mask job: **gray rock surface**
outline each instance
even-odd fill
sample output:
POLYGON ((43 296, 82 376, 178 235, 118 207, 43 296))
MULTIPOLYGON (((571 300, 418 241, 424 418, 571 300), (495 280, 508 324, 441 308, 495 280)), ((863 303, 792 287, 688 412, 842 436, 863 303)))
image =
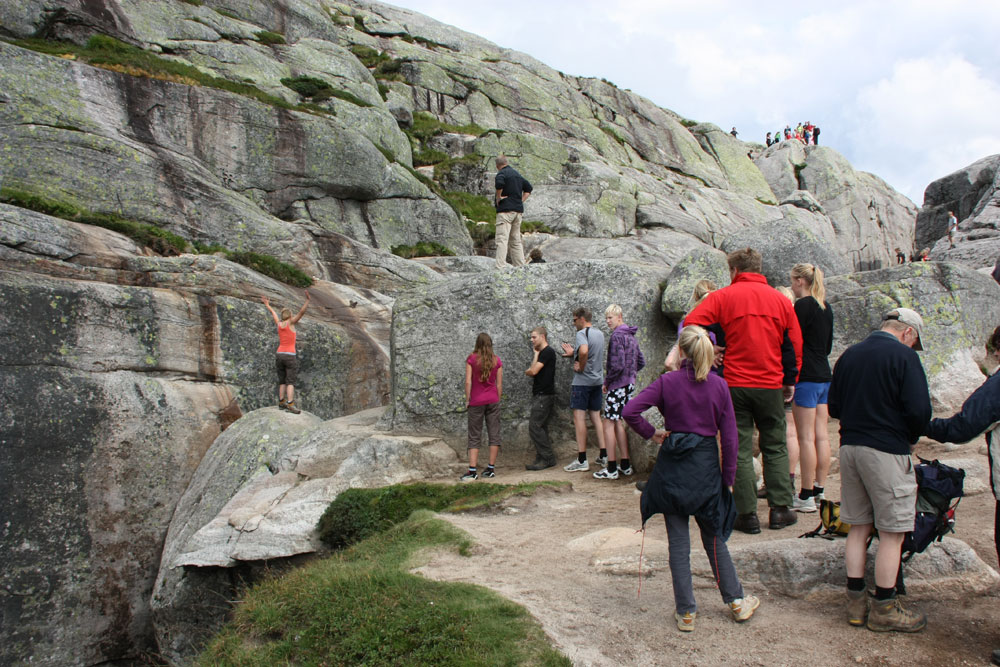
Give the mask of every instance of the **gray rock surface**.
MULTIPOLYGON (((0 205, 0 299, 5 305, 0 330, 7 341, 0 352, 0 417, 6 426, 2 440, 6 527, 0 550, 2 589, 15 592, 29 603, 6 608, 0 662, 16 664, 30 660, 51 665, 92 664, 154 648, 149 603, 167 525, 202 456, 217 435, 247 409, 274 404, 273 351, 277 337, 258 296, 269 295, 275 305, 301 305, 302 293, 219 257, 187 255, 169 258, 140 255, 135 245, 120 234, 0 205)), ((298 326, 302 365, 301 404, 330 417, 385 403, 388 396, 388 343, 391 302, 379 294, 321 282, 313 289, 313 306, 298 326)))
MULTIPOLYGON (((825 604, 842 600, 844 584, 844 539, 829 540, 791 538, 733 545, 729 547, 735 567, 746 590, 759 596, 763 593, 812 600, 825 604)), ((930 545, 923 553, 915 555, 903 568, 907 591, 916 596, 931 596, 937 599, 959 600, 988 593, 1000 582, 1000 575, 980 558, 965 542, 946 537, 942 542, 930 545)), ((592 551, 590 565, 610 574, 634 576, 639 564, 639 543, 633 529, 616 527, 583 536, 567 544, 569 549, 592 551)), ((669 572, 667 545, 655 532, 645 538, 642 565, 643 573, 669 572)), ((690 558, 695 588, 716 589, 717 585, 707 557, 701 549, 693 549, 690 558)), ((872 581, 876 546, 869 550, 867 578, 872 581)))
POLYGON ((992 267, 1000 256, 1000 155, 994 155, 982 159, 964 168, 931 183, 925 190, 923 205, 918 213, 916 225, 916 248, 932 247, 931 258, 937 260, 954 261, 968 264, 974 267, 992 267), (959 221, 959 230, 955 237, 955 248, 950 248, 947 238, 947 225, 948 211, 953 211, 959 221))
POLYGON ((925 349, 920 355, 929 383, 934 410, 951 414, 959 409, 967 396, 982 383, 983 377, 975 361, 983 356, 983 343, 1000 319, 1000 286, 988 276, 959 264, 930 262, 920 262, 882 270, 856 273, 832 278, 827 284, 828 300, 834 310, 834 347, 831 360, 836 359, 845 349, 879 328, 882 316, 894 307, 909 307, 920 313, 924 320, 923 345, 925 349))
POLYGON ((661 311, 669 318, 678 324, 693 304, 691 300, 695 284, 702 279, 712 280, 719 288, 726 286, 731 282, 726 253, 704 246, 690 251, 671 269, 661 300, 661 311))
POLYGON ((153 598, 154 621, 159 648, 175 663, 190 662, 198 645, 219 628, 229 608, 218 603, 220 591, 227 600, 234 593, 230 569, 243 563, 276 560, 323 549, 314 528, 323 512, 340 491, 353 487, 375 487, 437 477, 457 464, 455 452, 438 438, 394 436, 374 427, 385 408, 374 409, 323 422, 308 414, 292 415, 268 407, 248 414, 213 442, 176 509, 165 543, 153 598))
MULTIPOLYGON (((388 420, 395 432, 442 434, 460 451, 464 450, 467 429, 463 387, 465 361, 479 332, 489 332, 505 369, 501 407, 505 456, 524 456, 533 451, 526 430, 531 394, 531 379, 523 375, 532 357, 528 336, 531 329, 540 325, 548 328, 550 344, 559 352, 559 342, 575 340, 570 311, 579 306, 589 307, 594 313, 593 325, 607 334, 602 315, 607 306, 617 302, 623 309, 626 323, 639 327, 637 338, 647 360, 647 368, 640 374, 638 388, 646 385, 661 371, 663 359, 676 334, 659 310, 660 287, 667 270, 647 265, 575 260, 533 265, 501 272, 459 276, 400 294, 394 309, 392 337, 393 375, 393 410, 388 420)), ((556 367, 557 413, 567 415, 572 370, 568 362, 560 360, 556 367)), ((572 454, 572 428, 564 422, 551 429, 559 456, 572 454)), ((633 459, 644 462, 649 452, 634 453, 633 459)))
POLYGON ((833 247, 835 235, 826 218, 797 209, 796 210, 801 219, 787 218, 778 221, 759 224, 740 231, 727 237, 720 248, 726 253, 750 246, 762 254, 762 271, 772 286, 790 284, 789 271, 796 263, 805 262, 819 266, 828 277, 850 272, 851 268, 849 261, 833 247))

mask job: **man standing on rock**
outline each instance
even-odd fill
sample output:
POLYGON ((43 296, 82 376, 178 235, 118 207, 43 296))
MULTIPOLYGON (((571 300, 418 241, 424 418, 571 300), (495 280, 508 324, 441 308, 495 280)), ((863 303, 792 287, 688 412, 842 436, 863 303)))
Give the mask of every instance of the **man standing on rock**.
POLYGON ((847 600, 848 623, 858 626, 866 624, 870 630, 916 632, 925 628, 927 616, 901 608, 895 589, 904 534, 914 528, 917 485, 910 451, 929 422, 932 413, 926 376, 915 350, 921 350, 922 317, 912 309, 898 308, 887 312, 880 329, 846 350, 835 364, 829 398, 829 414, 840 420, 841 520, 852 525, 846 542, 847 600), (865 590, 865 573, 868 539, 874 524, 879 536, 875 565, 876 594, 871 600, 865 590))
POLYGON ((495 179, 496 199, 495 204, 497 213, 496 220, 496 254, 495 261, 497 270, 507 266, 508 244, 512 265, 517 266, 525 265, 520 229, 524 209, 523 202, 530 196, 533 186, 508 164, 507 158, 501 155, 494 160, 498 172, 495 179))
POLYGON ((734 528, 746 533, 755 534, 760 532, 752 451, 754 425, 758 430, 769 507, 769 529, 779 529, 794 524, 798 519, 791 508, 793 491, 789 470, 784 403, 792 398, 802 357, 802 339, 797 317, 790 301, 769 285, 762 274, 761 254, 749 247, 728 254, 732 285, 711 293, 685 317, 685 325, 709 326, 719 323, 725 335, 725 378, 730 388, 739 436, 739 447, 736 477, 733 492, 738 515, 734 528))
POLYGON ((608 463, 601 418, 603 374, 601 362, 604 350, 604 336, 600 330, 592 327, 592 312, 589 308, 581 307, 573 311, 573 321, 576 331, 575 347, 562 342, 563 356, 573 358, 574 377, 572 382, 570 406, 572 410, 578 451, 578 459, 565 466, 563 470, 585 472, 589 470, 586 451, 587 443, 587 419, 588 413, 595 429, 599 445, 599 462, 602 466, 608 463))
POLYGON ((543 325, 532 330, 530 335, 533 351, 533 360, 524 374, 533 378, 531 410, 529 420, 529 434, 536 451, 536 458, 534 462, 526 466, 526 470, 542 470, 554 466, 556 462, 551 439, 548 432, 548 425, 554 412, 555 396, 555 376, 556 354, 547 342, 547 330, 543 325))
POLYGON ((951 250, 955 247, 954 240, 954 235, 958 228, 958 222, 957 218, 953 212, 948 211, 947 234, 951 250))

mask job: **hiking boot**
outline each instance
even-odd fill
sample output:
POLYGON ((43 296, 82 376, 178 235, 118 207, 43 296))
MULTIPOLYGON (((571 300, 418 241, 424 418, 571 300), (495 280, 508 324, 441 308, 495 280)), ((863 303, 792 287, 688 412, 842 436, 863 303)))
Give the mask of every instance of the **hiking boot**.
POLYGON ((525 466, 526 470, 533 471, 537 471, 556 466, 554 462, 547 462, 540 459, 536 459, 533 463, 525 466))
POLYGON ((762 485, 756 492, 756 497, 759 499, 767 499, 767 490, 766 486, 762 485))
POLYGON ((633 468, 630 466, 624 468, 620 467, 618 469, 619 473, 625 476, 633 476, 633 468))
POLYGON ((479 477, 475 471, 470 470, 460 478, 460 482, 468 482, 477 480, 479 477))
POLYGON ((770 509, 769 518, 769 528, 773 530, 781 529, 785 527, 790 526, 796 523, 798 519, 796 513, 786 506, 775 506, 770 509))
POLYGON ((605 479, 614 480, 618 479, 619 474, 617 470, 610 472, 607 468, 603 468, 599 471, 594 473, 593 476, 596 479, 605 479))
POLYGON ((757 534, 761 532, 760 522, 756 513, 739 514, 734 523, 734 529, 749 534, 757 534))
POLYGON ((496 476, 494 467, 488 467, 482 474, 482 478, 493 478, 496 476))
POLYGON ((991 654, 992 664, 995 665, 1000 665, 1000 649, 994 649, 991 654))
POLYGON ((635 484, 636 489, 641 492, 644 491, 646 487, 648 482, 646 481, 637 481, 635 484))
POLYGON ((904 609, 898 599, 894 597, 888 600, 871 600, 867 623, 868 629, 875 632, 898 631, 903 632, 920 632, 926 625, 926 615, 904 609))
POLYGON ((287 401, 285 409, 294 414, 300 414, 301 410, 296 407, 294 401, 287 401))
POLYGON ((866 591, 855 591, 847 590, 847 611, 848 623, 853 626, 864 626, 869 608, 869 596, 866 591))
POLYGON ((678 630, 682 632, 692 632, 694 629, 697 612, 686 612, 683 614, 675 612, 674 617, 677 623, 678 630))
POLYGON ((810 497, 804 500, 795 495, 793 502, 792 509, 795 511, 805 513, 812 513, 817 511, 816 503, 813 497, 810 497))
POLYGON ((578 460, 574 460, 569 464, 563 467, 565 471, 574 472, 578 471, 581 472, 585 472, 589 470, 589 464, 587 460, 580 462, 578 460))
POLYGON ((285 399, 281 397, 278 402, 278 406, 279 410, 286 410, 287 408, 287 403, 285 399))
POLYGON ((750 619, 756 609, 760 604, 760 600, 755 596, 749 594, 744 597, 733 601, 729 603, 729 607, 735 621, 738 622, 744 622, 750 619))
POLYGON ((596 464, 601 467, 607 467, 607 465, 608 459, 606 455, 604 456, 599 456, 596 460, 596 464))

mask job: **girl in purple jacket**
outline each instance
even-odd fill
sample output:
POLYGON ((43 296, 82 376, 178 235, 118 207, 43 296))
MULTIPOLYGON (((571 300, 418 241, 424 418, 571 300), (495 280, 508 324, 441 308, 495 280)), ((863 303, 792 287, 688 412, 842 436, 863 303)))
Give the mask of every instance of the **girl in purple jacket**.
POLYGON ((724 601, 737 622, 747 621, 761 602, 757 597, 744 594, 726 545, 737 514, 731 492, 737 464, 738 437, 732 401, 726 381, 710 371, 714 355, 714 346, 705 329, 690 325, 682 330, 678 343, 682 359, 680 369, 663 374, 628 403, 623 412, 624 421, 640 435, 661 445, 654 469, 642 494, 641 507, 643 526, 650 515, 664 513, 669 545, 669 558, 675 601, 675 618, 679 631, 692 632, 697 612, 691 579, 690 560, 689 516, 694 516, 699 526, 703 543, 724 601), (642 417, 644 410, 656 406, 664 417, 664 430, 657 430, 642 417), (717 433, 721 433, 721 468, 719 458, 717 433))

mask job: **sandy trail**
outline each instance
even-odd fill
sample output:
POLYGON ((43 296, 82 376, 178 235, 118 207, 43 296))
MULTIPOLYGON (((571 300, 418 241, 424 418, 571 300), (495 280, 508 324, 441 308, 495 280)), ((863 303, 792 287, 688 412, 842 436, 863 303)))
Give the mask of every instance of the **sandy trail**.
MULTIPOLYGON (((587 473, 566 473, 559 467, 541 472, 525 472, 522 462, 500 458, 495 483, 541 480, 571 480, 572 491, 540 493, 530 499, 515 500, 505 511, 446 515, 447 519, 471 534, 478 543, 471 557, 437 553, 420 572, 434 579, 479 583, 523 605, 539 620, 555 645, 577 665, 681 664, 686 665, 987 665, 992 648, 1000 647, 1000 633, 996 629, 998 593, 960 601, 940 601, 911 594, 906 602, 929 614, 928 628, 920 634, 875 633, 846 625, 841 603, 804 601, 747 586, 745 591, 759 596, 763 604, 749 623, 734 624, 713 583, 694 581, 699 608, 696 631, 682 635, 674 625, 672 588, 668 569, 643 575, 641 596, 637 598, 638 576, 635 565, 640 536, 630 533, 639 527, 638 495, 633 483, 646 475, 600 482, 587 473), (591 565, 593 546, 609 535, 624 546, 634 545, 633 563, 616 575, 591 565)), ((993 498, 989 492, 963 499, 958 512, 956 537, 969 543, 991 567, 998 566, 993 543, 993 498)), ((817 514, 803 515, 795 526, 754 536, 734 532, 729 544, 795 537, 819 524, 817 514)), ((924 457, 975 458, 983 441, 979 439, 957 450, 922 441, 916 450, 924 457)), ((666 535, 659 516, 649 522, 645 545, 647 557, 664 560, 666 535)), ((827 498, 839 499, 839 475, 832 474, 827 486, 827 498)), ((702 548, 695 528, 691 537, 695 557, 702 548)), ((761 520, 766 523, 766 501, 759 501, 761 520)), ((832 424, 830 441, 837 443, 836 424, 832 424)))

